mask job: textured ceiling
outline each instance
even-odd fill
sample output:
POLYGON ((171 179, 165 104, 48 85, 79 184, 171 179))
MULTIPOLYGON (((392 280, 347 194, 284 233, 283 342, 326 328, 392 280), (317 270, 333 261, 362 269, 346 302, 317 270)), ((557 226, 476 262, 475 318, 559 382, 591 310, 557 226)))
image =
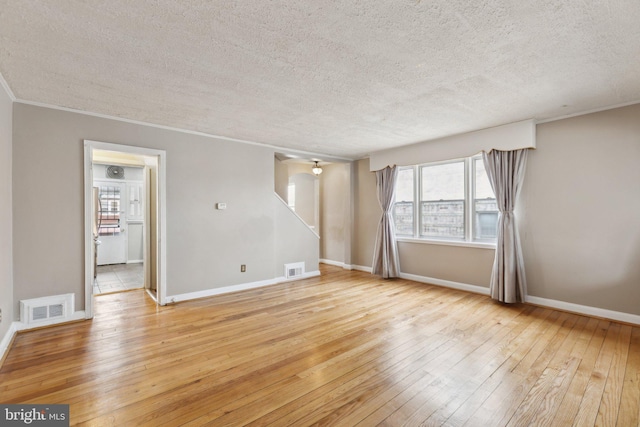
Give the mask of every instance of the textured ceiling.
POLYGON ((101 1, 0 0, 0 71, 18 100, 59 106, 299 150, 355 158, 382 149, 531 118, 544 119, 640 100, 640 0, 601 0, 479 1, 457 0, 300 1, 120 0, 101 1))

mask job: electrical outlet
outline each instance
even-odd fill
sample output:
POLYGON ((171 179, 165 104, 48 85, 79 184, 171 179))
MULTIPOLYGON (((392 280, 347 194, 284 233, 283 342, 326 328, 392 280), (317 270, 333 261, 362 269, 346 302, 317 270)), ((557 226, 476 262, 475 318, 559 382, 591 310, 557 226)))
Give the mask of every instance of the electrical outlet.
POLYGON ((244 264, 242 264, 240 268, 241 273, 242 272, 246 272, 246 265, 244 264))

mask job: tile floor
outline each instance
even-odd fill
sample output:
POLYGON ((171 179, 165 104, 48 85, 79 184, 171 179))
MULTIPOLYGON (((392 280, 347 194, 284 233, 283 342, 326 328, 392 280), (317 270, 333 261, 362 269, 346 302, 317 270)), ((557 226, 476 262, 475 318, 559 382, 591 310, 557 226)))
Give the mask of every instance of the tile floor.
POLYGON ((138 289, 143 288, 144 282, 143 263, 137 263, 133 264, 121 264, 97 266, 97 276, 94 282, 94 295, 123 291, 133 289, 138 289))

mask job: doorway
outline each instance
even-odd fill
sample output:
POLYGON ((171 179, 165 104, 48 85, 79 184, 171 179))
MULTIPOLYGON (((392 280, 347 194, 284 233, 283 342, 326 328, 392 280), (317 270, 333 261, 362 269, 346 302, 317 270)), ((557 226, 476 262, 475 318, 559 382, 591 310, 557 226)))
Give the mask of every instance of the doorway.
MULTIPOLYGON (((142 156, 132 156, 125 165, 110 152, 95 149, 92 164, 94 193, 96 198, 94 217, 95 262, 93 294, 96 295, 145 288, 144 242, 145 230, 149 225, 145 218, 145 208, 149 203, 149 194, 145 185, 146 170, 148 161, 142 156)), ((145 286, 152 292, 155 298, 155 286, 145 286)))
POLYGON ((163 237, 166 233, 165 178, 166 152, 160 150, 85 140, 85 204, 85 310, 87 319, 93 317, 94 294, 137 288, 144 288, 158 304, 165 305, 166 251, 163 237))

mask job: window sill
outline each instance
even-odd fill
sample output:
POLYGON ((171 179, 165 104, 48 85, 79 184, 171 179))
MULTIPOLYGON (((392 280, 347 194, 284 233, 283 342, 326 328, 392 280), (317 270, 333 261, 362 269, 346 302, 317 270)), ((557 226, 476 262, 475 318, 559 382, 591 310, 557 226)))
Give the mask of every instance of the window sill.
POLYGON ((496 246, 496 243, 480 242, 454 241, 446 240, 424 239, 425 238, 417 239, 419 238, 401 237, 396 237, 396 242, 409 243, 413 243, 435 245, 453 246, 462 247, 466 247, 482 249, 490 249, 495 250, 496 246))

